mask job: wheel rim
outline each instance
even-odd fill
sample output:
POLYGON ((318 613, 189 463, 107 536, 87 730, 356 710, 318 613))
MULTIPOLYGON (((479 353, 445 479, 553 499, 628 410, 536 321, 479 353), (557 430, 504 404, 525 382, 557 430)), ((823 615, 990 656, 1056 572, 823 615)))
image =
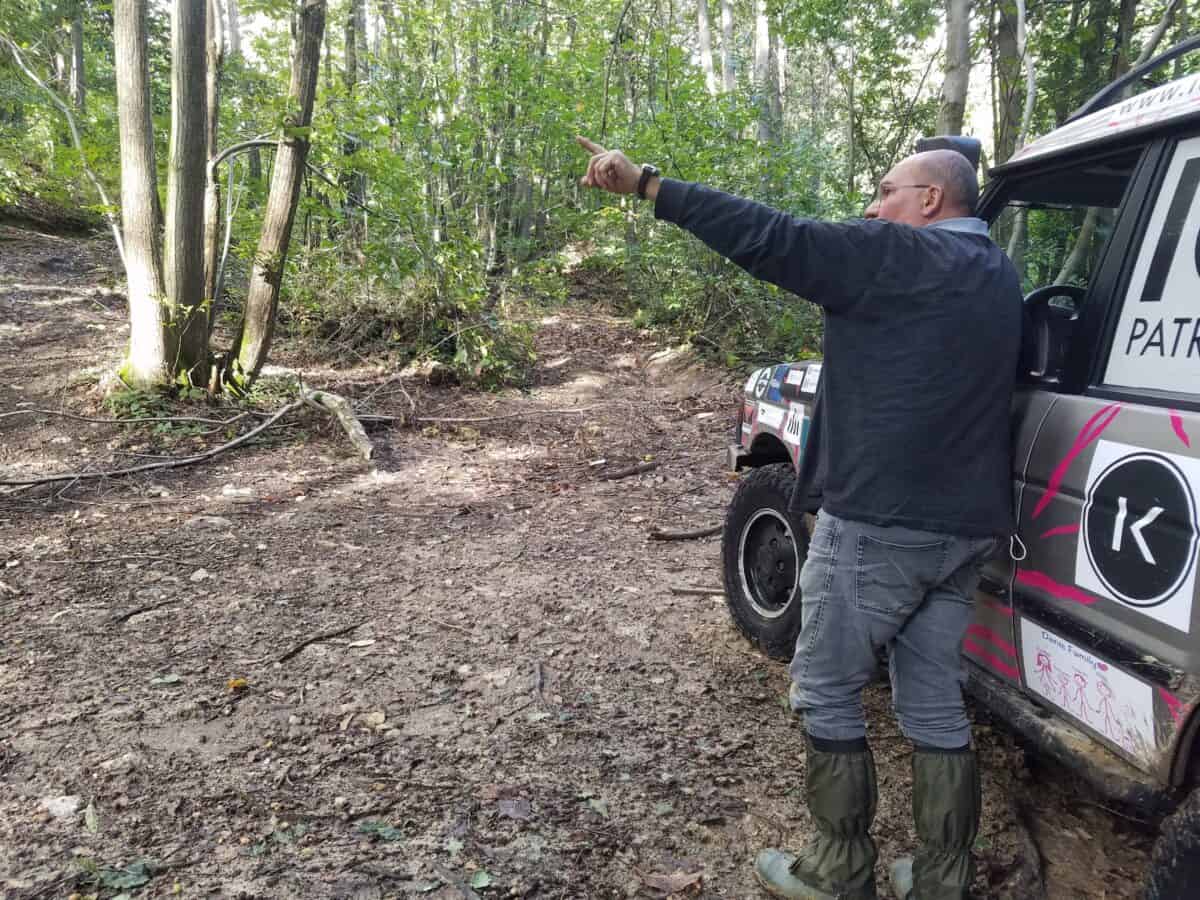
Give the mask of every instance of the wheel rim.
POLYGON ((756 511, 743 528, 740 535, 738 559, 739 572, 743 593, 756 613, 764 618, 773 619, 783 615, 795 596, 800 565, 799 552, 789 523, 779 512, 768 508, 756 511))

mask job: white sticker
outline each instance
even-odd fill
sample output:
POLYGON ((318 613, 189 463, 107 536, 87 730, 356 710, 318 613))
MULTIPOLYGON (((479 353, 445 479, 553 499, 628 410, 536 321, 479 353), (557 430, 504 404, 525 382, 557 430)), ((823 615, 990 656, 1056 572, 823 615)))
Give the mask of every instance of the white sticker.
POLYGON ((1102 109, 1055 130, 1014 154, 1012 160, 1024 160, 1056 150, 1109 138, 1124 131, 1188 115, 1195 110, 1194 102, 1200 93, 1200 75, 1193 75, 1138 95, 1118 104, 1102 109))
POLYGON ((774 430, 778 430, 782 423, 786 411, 781 407, 760 403, 758 410, 758 415, 757 420, 760 426, 769 428, 774 430))
POLYGON ((790 369, 787 374, 786 379, 786 384, 795 385, 801 384, 804 377, 805 370, 795 369, 790 369))
POLYGON ((815 394, 818 386, 822 368, 821 364, 811 364, 804 371, 804 378, 800 389, 802 393, 815 394))
POLYGON ((1122 604, 1185 633, 1189 632, 1196 575, 1197 507, 1193 485, 1200 483, 1200 460, 1101 439, 1097 445, 1088 473, 1076 552, 1075 581, 1081 587, 1122 604))
POLYGON ((802 404, 797 403, 790 406, 784 424, 782 436, 784 442, 798 446, 802 443, 804 432, 804 408, 802 404))
POLYGON ((749 434, 753 431, 753 426, 749 423, 743 423, 741 427, 741 432, 745 434, 749 434))
POLYGON ((1071 716, 1100 733, 1138 759, 1149 765, 1154 758, 1156 743, 1153 719, 1153 693, 1151 687, 1029 619, 1021 618, 1021 652, 1026 686, 1031 690, 1071 716))
POLYGON ((749 375, 744 385, 743 394, 750 394, 755 386, 755 383, 761 370, 757 369, 749 375))
POLYGON ((1200 289, 1200 136, 1181 142, 1176 149, 1143 238, 1110 353, 1105 379, 1107 384, 1200 394, 1200 312, 1195 305, 1200 289))

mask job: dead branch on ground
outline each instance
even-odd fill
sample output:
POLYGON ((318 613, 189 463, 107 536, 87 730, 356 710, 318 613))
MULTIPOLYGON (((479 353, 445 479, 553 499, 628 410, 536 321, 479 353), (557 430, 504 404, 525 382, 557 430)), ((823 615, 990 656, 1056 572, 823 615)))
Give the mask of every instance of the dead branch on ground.
POLYGON ((367 623, 365 619, 354 624, 330 631, 320 633, 304 640, 280 656, 276 661, 280 663, 286 662, 313 644, 329 640, 347 634, 367 623))
POLYGON ((695 530, 673 532, 654 529, 649 532, 649 536, 652 540, 667 541, 679 541, 703 538, 721 533, 724 525, 718 524, 717 525, 695 530))

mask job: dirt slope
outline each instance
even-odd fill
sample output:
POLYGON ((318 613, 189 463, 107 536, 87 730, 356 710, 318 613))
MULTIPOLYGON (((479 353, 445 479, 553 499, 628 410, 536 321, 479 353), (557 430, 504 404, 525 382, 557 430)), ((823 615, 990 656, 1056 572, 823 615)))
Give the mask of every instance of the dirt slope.
MULTIPOLYGON (((654 357, 660 348, 619 320, 579 305, 540 321, 538 382, 531 393, 487 396, 396 381, 374 367, 334 370, 300 346, 281 346, 274 361, 386 415, 406 411, 405 387, 423 417, 511 417, 374 431, 376 465, 355 459, 342 435, 314 412, 301 414, 267 440, 199 467, 0 496, 0 896, 18 898, 88 895, 271 897, 490 897, 759 896, 748 866, 759 846, 802 844, 811 826, 800 799, 804 777, 799 728, 785 708, 786 671, 753 651, 732 630, 719 595, 674 594, 671 589, 718 587, 719 541, 649 542, 648 530, 717 524, 735 486, 721 468, 738 386, 734 378, 654 357), (650 458, 658 468, 613 482, 599 475, 650 458)), ((0 413, 32 405, 97 416, 94 377, 117 357, 127 332, 106 246, 0 228, 0 413)), ((986 767, 978 897, 1030 897, 1031 846, 1022 819, 1042 844, 1050 897, 1134 897, 1144 869, 1148 835, 1091 804, 1055 770, 1030 773, 1011 738, 984 724, 976 730, 986 767)), ((222 435, 180 435, 24 414, 0 418, 0 474, 116 468, 215 444, 222 435)), ((881 684, 866 697, 883 794, 876 826, 883 864, 910 846, 908 746, 895 729, 881 684)))

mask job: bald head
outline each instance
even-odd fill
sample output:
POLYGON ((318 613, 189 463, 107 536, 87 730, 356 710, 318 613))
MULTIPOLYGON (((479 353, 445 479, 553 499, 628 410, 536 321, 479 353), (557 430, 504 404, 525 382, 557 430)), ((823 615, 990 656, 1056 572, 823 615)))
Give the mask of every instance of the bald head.
POLYGON ((907 158, 903 163, 913 165, 913 173, 923 182, 940 187, 943 192, 944 215, 948 216, 973 216, 979 189, 975 169, 961 153, 947 149, 938 149, 915 154, 907 158))

